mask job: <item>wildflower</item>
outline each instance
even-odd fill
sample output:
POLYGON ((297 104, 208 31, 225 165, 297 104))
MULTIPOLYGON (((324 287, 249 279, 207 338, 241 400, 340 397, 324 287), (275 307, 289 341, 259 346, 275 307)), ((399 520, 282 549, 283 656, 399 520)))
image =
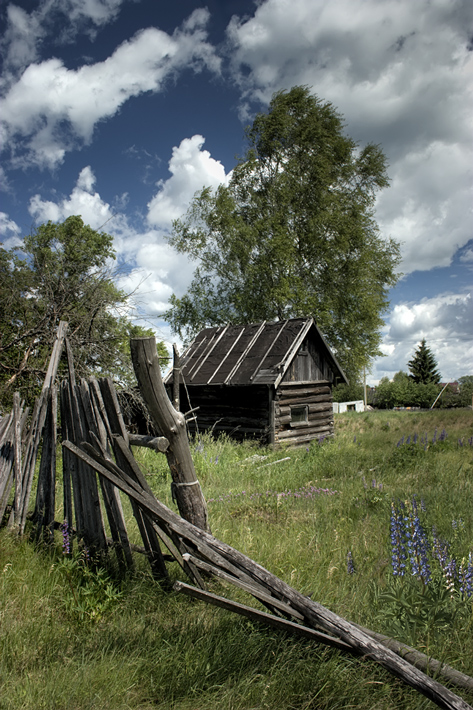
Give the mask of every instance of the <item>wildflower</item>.
POLYGON ((392 558, 393 576, 404 576, 406 556, 406 534, 403 517, 400 510, 398 510, 395 506, 393 502, 391 505, 391 538, 392 558))
POLYGON ((412 498, 411 533, 411 543, 410 547, 411 553, 411 562, 412 574, 420 576, 425 584, 428 584, 431 579, 430 568, 428 562, 428 555, 429 545, 426 534, 422 526, 419 518, 416 498, 412 498))
POLYGON ((460 592, 465 599, 471 599, 473 592, 473 553, 470 551, 468 559, 468 564, 465 558, 463 558, 460 567, 458 574, 460 585, 460 592))
POLYGON ((62 547, 64 555, 70 554, 71 550, 71 543, 69 526, 66 518, 61 525, 60 529, 62 533, 62 547))

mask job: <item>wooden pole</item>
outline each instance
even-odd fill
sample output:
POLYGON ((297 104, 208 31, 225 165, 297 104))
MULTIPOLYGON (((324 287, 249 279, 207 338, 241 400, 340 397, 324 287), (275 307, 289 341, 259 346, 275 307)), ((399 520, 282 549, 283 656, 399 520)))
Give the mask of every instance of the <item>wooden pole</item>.
POLYGON ((181 373, 180 360, 180 356, 176 345, 174 342, 173 347, 173 405, 176 411, 180 411, 180 377, 181 373))
POLYGON ((173 482, 173 492, 180 513, 183 518, 202 530, 209 530, 206 502, 196 475, 188 440, 184 415, 174 408, 166 392, 160 370, 155 337, 131 339, 130 343, 132 360, 140 391, 152 419, 158 430, 169 442, 169 448, 165 451, 173 482))

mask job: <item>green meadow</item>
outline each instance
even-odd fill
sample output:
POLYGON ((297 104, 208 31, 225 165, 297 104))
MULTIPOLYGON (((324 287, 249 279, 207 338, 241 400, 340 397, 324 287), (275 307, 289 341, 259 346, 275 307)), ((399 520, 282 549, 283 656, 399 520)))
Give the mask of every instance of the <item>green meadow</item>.
MULTIPOLYGON (((372 412, 335 415, 335 438, 298 449, 270 451, 249 443, 239 445, 226 438, 199 437, 191 443, 196 471, 206 498, 213 535, 241 551, 303 593, 351 621, 396 638, 473 677, 473 599, 472 586, 473 523, 473 412, 464 409, 427 412, 372 412), (392 513, 407 526, 421 526, 425 556, 413 572, 409 549, 393 548, 392 513), (393 575, 393 554, 397 565, 405 574, 393 575)), ((367 659, 362 659, 283 633, 170 591, 151 577, 146 559, 137 553, 135 571, 120 576, 112 557, 95 570, 83 563, 84 551, 64 556, 60 530, 54 547, 34 546, 27 534, 20 540, 5 528, 0 531, 0 710, 244 710, 427 709, 435 705, 367 659)), ((166 458, 140 448, 133 451, 157 497, 174 510, 166 458)), ((210 591, 257 606, 246 594, 216 580, 209 581, 210 591)), ((141 544, 127 499, 123 501, 133 543, 141 544)), ((171 578, 187 581, 176 563, 168 563, 171 578)), ((62 520, 61 485, 58 480, 56 520, 62 520)), ((473 694, 452 687, 454 691, 472 705, 473 694)))

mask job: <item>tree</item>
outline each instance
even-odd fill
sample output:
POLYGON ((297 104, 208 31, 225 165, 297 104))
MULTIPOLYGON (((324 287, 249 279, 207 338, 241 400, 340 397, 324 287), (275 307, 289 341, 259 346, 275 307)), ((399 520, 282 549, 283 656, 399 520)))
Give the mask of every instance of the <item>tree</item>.
POLYGON ((460 389, 460 406, 464 407, 468 406, 472 406, 473 402, 473 375, 467 375, 459 378, 458 382, 460 389))
POLYGON ((127 316, 129 310, 128 295, 116 287, 114 280, 115 273, 110 264, 115 258, 112 237, 108 234, 94 230, 83 222, 80 216, 72 216, 59 224, 49 222, 40 226, 30 235, 25 237, 22 247, 10 250, 0 249, 0 400, 9 409, 13 390, 18 390, 29 402, 33 399, 42 383, 59 321, 64 320, 69 323, 68 335, 72 347, 77 376, 86 376, 92 374, 109 375, 119 382, 132 381, 133 375, 129 353, 129 338, 154 335, 152 331, 133 324, 127 316))
POLYGON ((427 347, 425 339, 422 340, 412 359, 408 363, 408 367, 410 371, 410 377, 417 383, 421 383, 425 384, 430 383, 438 384, 440 381, 440 375, 437 369, 437 363, 434 356, 429 348, 427 347))
POLYGON ((179 251, 198 261, 193 280, 186 294, 170 298, 171 307, 165 315, 174 330, 186 341, 204 326, 314 316, 345 371, 356 381, 362 369, 379 351, 382 316, 388 307, 387 290, 397 281, 395 270, 399 260, 399 246, 392 240, 382 238, 374 218, 374 204, 377 192, 388 185, 385 157, 379 147, 371 144, 361 149, 344 132, 343 120, 330 103, 323 103, 305 87, 297 86, 289 91, 274 94, 267 113, 260 113, 246 132, 248 143, 247 153, 234 170, 228 185, 220 185, 216 191, 206 188, 196 194, 185 217, 175 222, 169 241, 179 251))

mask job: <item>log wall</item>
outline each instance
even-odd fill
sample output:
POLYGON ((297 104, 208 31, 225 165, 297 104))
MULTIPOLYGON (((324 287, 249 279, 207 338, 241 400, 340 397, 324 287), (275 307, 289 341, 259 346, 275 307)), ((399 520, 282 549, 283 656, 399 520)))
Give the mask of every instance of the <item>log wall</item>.
POLYGON ((190 416, 188 427, 191 434, 204 431, 224 432, 236 439, 255 438, 265 443, 269 441, 269 405, 270 391, 268 387, 255 385, 243 386, 203 386, 185 387, 181 385, 180 392, 181 411, 185 413, 190 410, 198 409, 195 413, 197 421, 190 416))
POLYGON ((326 380, 316 382, 283 382, 279 385, 274 402, 274 445, 295 445, 299 446, 309 443, 311 440, 333 435, 334 427, 331 386, 326 380))

